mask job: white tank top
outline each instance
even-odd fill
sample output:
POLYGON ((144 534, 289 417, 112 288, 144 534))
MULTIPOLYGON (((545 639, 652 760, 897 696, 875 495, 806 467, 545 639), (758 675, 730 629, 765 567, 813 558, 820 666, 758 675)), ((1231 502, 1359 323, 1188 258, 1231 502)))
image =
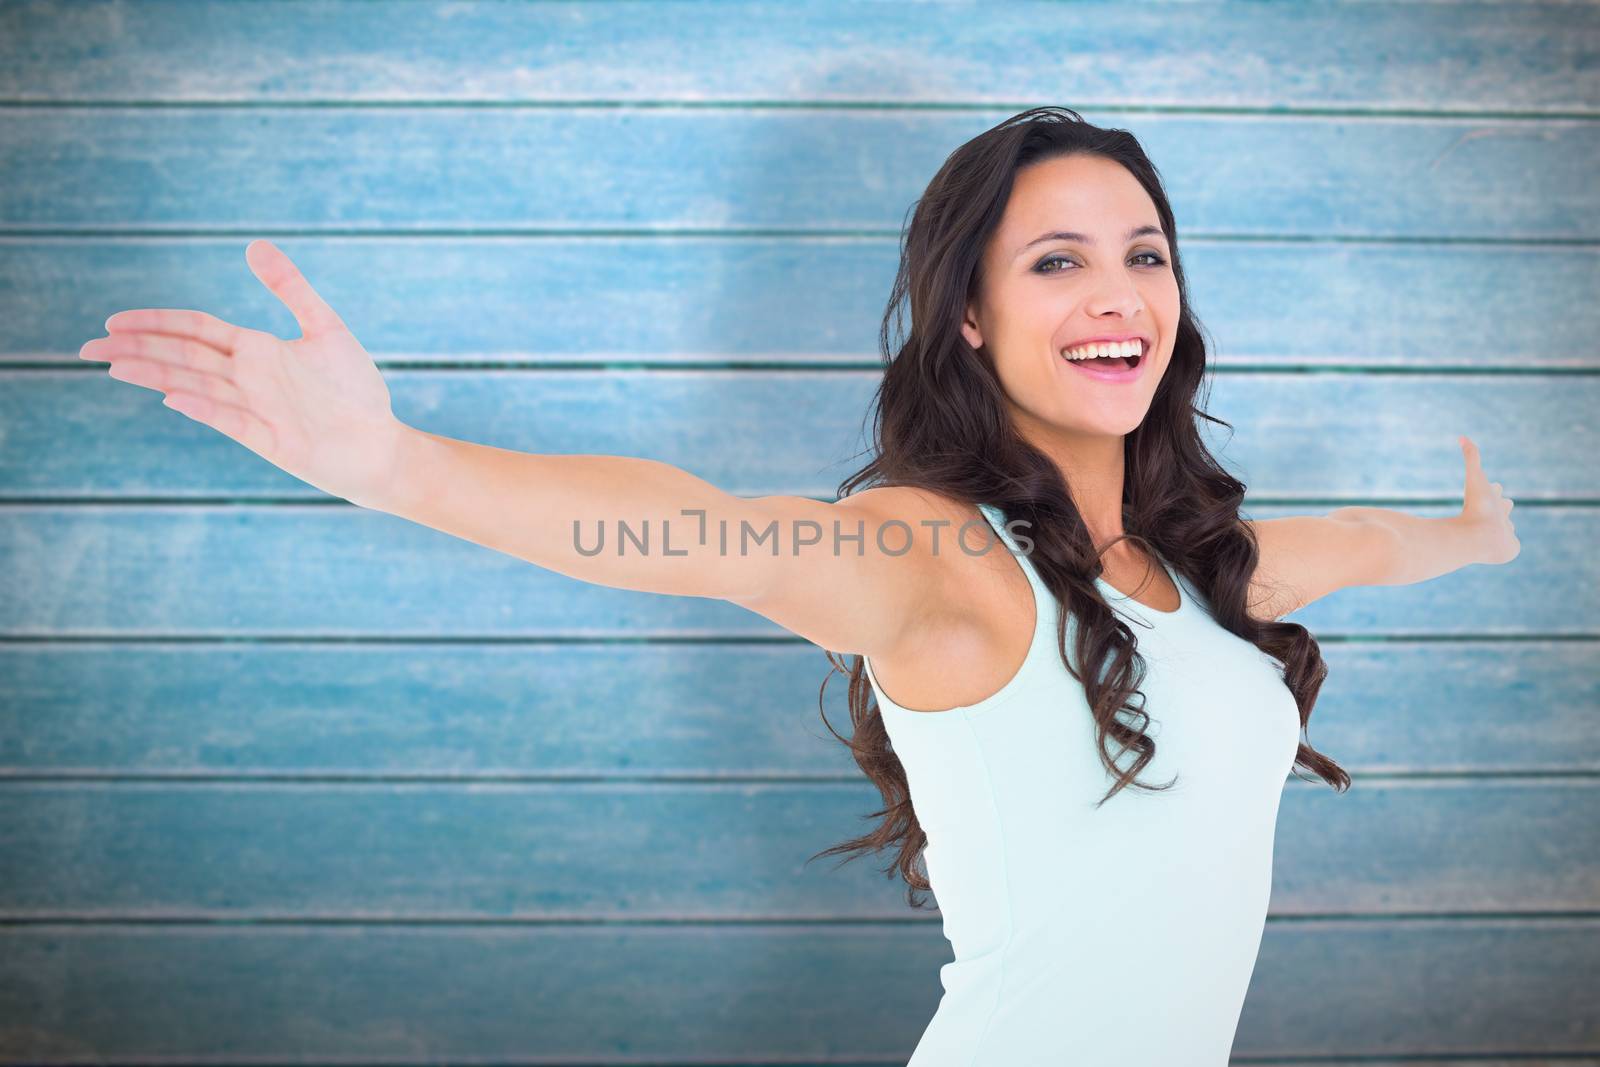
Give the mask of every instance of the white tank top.
MULTIPOLYGON (((1296 703, 1272 658, 1217 624, 1194 589, 1162 561, 1181 593, 1175 612, 1152 610, 1097 579, 1102 594, 1131 627, 1148 668, 1140 688, 1157 752, 1138 779, 1158 786, 1179 775, 1171 789, 1152 793, 1127 786, 1096 811, 1113 780, 1100 761, 1084 690, 1063 665, 1054 640, 1059 604, 1005 528, 1000 510, 979 505, 1022 568, 1033 588, 1037 623, 1025 662, 1001 690, 974 704, 936 712, 910 711, 888 698, 865 663, 892 746, 906 770, 912 804, 928 840, 923 860, 955 959, 939 968, 943 996, 907 1067, 1109 1067, 1132 1064, 1226 1067, 1262 936, 1270 893, 1274 832, 1281 793, 1298 747, 1300 725, 1296 703)), ((1137 754, 1124 752, 1116 762, 1127 768, 1137 754)), ((1071 654, 1077 623, 1071 620, 1067 637, 1071 654)))

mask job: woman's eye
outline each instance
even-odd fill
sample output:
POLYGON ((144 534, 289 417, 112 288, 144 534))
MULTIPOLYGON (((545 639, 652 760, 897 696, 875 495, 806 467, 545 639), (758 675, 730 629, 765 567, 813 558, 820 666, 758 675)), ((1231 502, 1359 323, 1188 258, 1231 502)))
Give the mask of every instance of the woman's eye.
MULTIPOLYGON (((1054 255, 1047 258, 1036 265, 1035 270, 1040 273, 1061 273, 1061 270, 1045 270, 1047 265, 1053 263, 1074 264, 1072 260, 1064 256, 1054 255)), ((1155 252, 1141 252, 1131 258, 1135 259, 1148 258, 1149 262, 1143 265, 1153 267, 1164 265, 1166 261, 1161 255, 1155 252)))

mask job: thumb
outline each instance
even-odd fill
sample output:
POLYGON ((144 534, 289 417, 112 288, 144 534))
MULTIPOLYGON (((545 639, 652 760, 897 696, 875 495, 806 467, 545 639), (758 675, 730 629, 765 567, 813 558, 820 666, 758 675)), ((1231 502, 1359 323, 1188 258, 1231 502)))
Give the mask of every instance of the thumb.
POLYGON ((1465 436, 1458 437, 1463 449, 1466 471, 1466 491, 1470 494, 1487 487, 1487 478, 1482 468, 1480 452, 1475 443, 1465 436))
POLYGON ((297 321, 305 338, 348 329, 344 322, 316 292, 286 254, 269 241, 262 239, 249 243, 244 251, 247 264, 258 279, 287 306, 297 321))

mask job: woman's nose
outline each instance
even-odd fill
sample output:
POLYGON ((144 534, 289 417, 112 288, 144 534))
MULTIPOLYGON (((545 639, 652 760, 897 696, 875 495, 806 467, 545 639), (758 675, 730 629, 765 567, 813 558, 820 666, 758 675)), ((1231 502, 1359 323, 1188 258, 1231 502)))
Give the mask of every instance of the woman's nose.
POLYGON ((1087 309, 1091 315, 1098 316, 1111 312, 1117 312, 1126 317, 1132 317, 1141 309, 1143 303, 1136 288, 1128 278, 1109 279, 1099 284, 1090 298, 1087 309))

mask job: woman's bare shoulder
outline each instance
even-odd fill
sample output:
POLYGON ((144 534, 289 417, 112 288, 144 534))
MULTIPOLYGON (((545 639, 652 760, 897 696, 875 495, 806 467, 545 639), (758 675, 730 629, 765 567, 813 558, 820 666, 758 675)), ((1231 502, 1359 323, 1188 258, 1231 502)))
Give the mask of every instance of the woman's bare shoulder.
POLYGON ((996 550, 997 539, 976 506, 937 491, 916 487, 879 487, 861 494, 866 511, 876 519, 892 517, 908 523, 924 551, 939 558, 930 569, 924 608, 899 645, 872 657, 873 672, 892 700, 911 710, 934 711, 974 703, 995 691, 1014 674, 1031 643, 1033 628, 1032 589, 1007 549, 996 550), (961 530, 968 522, 983 527, 982 533, 961 530), (923 523, 941 523, 934 551, 933 527, 923 523))
POLYGON ((925 524, 944 522, 957 526, 973 520, 984 521, 975 506, 941 491, 919 486, 884 485, 858 491, 840 501, 850 501, 879 520, 896 519, 906 523, 915 531, 926 530, 925 524))

